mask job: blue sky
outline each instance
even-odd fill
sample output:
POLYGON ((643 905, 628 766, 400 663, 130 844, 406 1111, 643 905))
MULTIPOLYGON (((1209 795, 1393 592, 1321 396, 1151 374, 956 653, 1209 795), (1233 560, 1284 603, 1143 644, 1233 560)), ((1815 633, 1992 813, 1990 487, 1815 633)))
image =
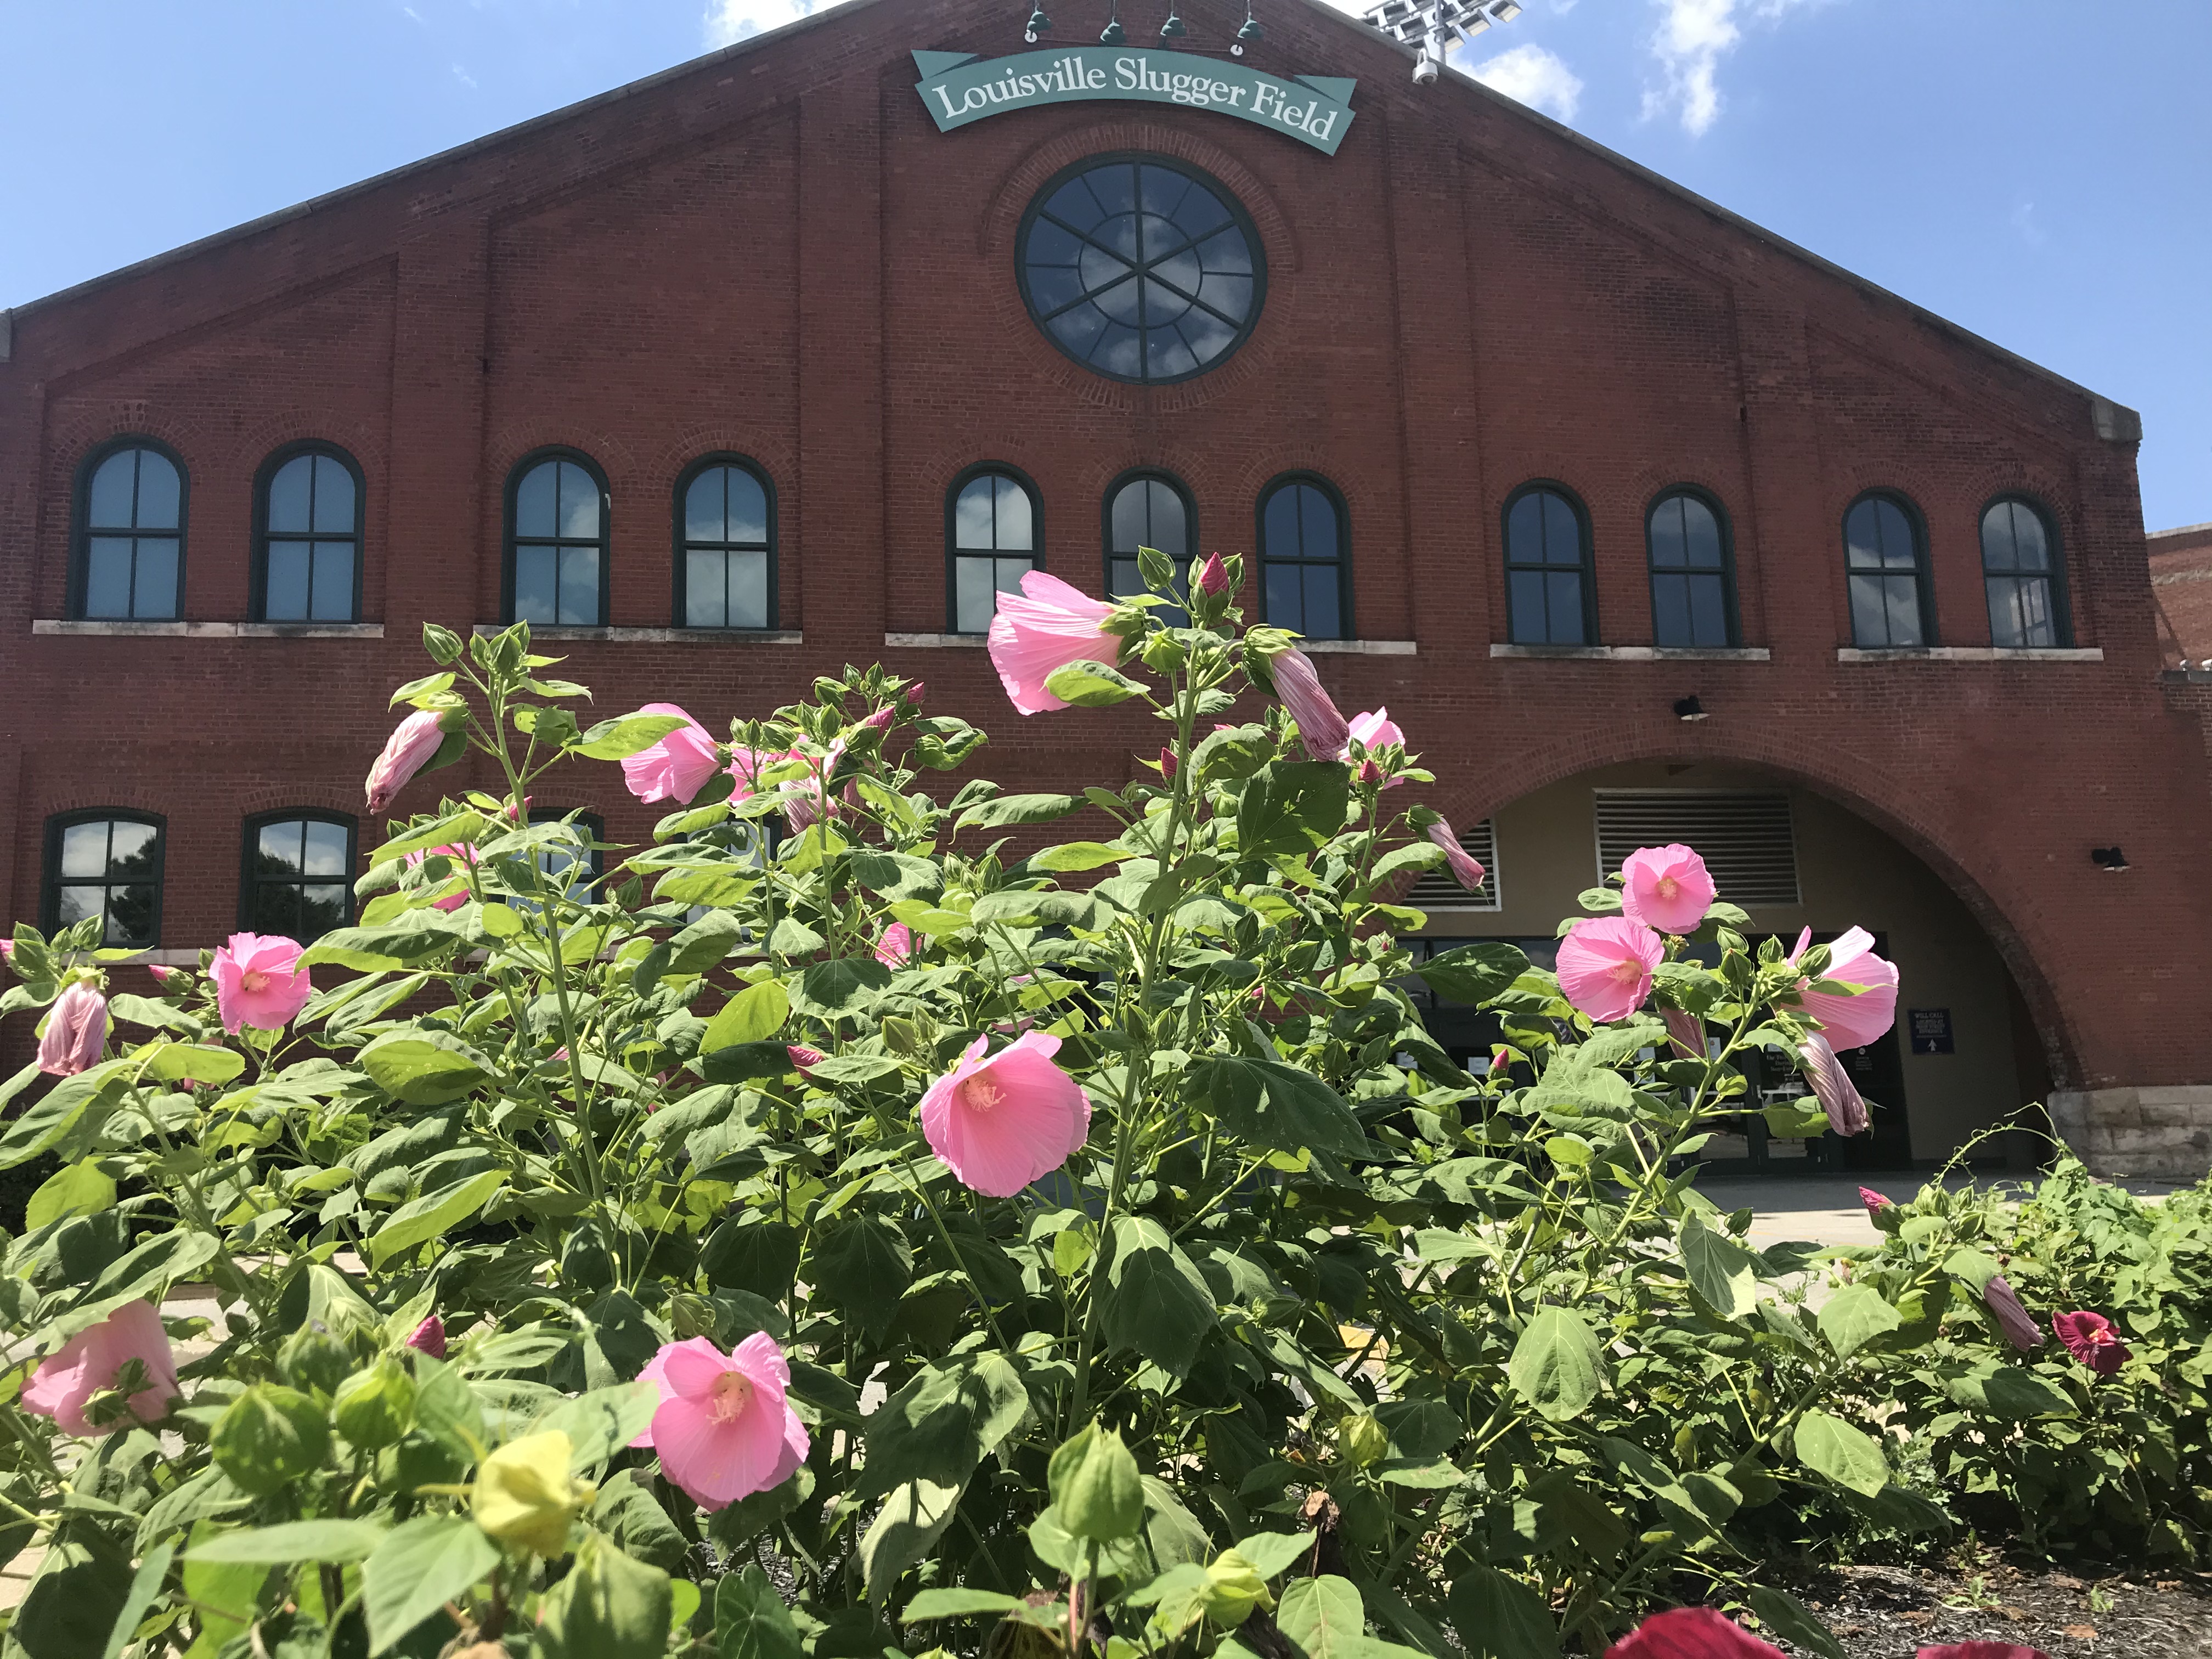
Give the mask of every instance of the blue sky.
MULTIPOLYGON (((1522 15, 1454 63, 1704 195, 2022 355, 2142 410, 2145 517, 2154 528, 2212 520, 2212 141, 2203 124, 2203 75, 2212 62, 2212 3, 2191 0, 1530 0, 1522 15)), ((0 0, 11 76, 0 111, 0 305, 11 305, 634 79, 809 9, 808 0, 202 0, 183 6, 134 0, 0 0)), ((1154 0, 1131 0, 1133 26, 1154 0)))

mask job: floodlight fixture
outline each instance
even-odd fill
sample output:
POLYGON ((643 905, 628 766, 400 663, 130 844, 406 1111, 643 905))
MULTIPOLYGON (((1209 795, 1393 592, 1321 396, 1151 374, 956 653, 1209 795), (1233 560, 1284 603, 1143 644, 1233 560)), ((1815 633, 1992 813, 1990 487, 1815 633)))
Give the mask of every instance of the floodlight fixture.
POLYGON ((1364 13, 1372 25, 1402 44, 1418 48, 1413 78, 1419 85, 1432 82, 1455 43, 1472 43, 1475 37, 1497 23, 1509 21, 1523 9, 1518 0, 1382 0, 1364 13))

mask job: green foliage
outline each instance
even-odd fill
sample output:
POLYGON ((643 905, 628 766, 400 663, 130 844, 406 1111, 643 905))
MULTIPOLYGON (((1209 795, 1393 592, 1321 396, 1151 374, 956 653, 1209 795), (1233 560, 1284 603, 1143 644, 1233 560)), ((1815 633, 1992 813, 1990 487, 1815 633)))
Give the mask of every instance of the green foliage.
MULTIPOLYGON (((991 1659, 1112 1658, 1542 1658, 1601 1646, 1647 1605, 1700 1586, 1809 1651, 1833 1650, 1814 1613, 1754 1580, 1772 1541, 1930 1535, 1963 1522, 2193 1559, 2204 1538, 2212 1194, 2143 1206, 2067 1165, 2020 1206, 1930 1186, 1864 1251, 1757 1249, 1681 1173, 1717 1122, 1745 1109, 1744 1054, 1798 1036, 1797 969, 1716 912, 1702 962, 1678 951, 1658 975, 1658 1003, 1704 1018, 1718 1057, 1680 1060, 1650 1013, 1595 1027, 1514 946, 1474 944, 1412 964, 1394 891, 1434 860, 1423 817, 1286 738, 1257 645, 1234 636, 1226 597, 1190 593, 1191 627, 1149 602, 1115 611, 1121 668, 1079 662, 1054 678, 1062 699, 1153 715, 1176 765, 1075 796, 925 787, 982 744, 975 727, 919 712, 891 675, 848 671, 727 735, 749 758, 582 880, 576 824, 530 811, 669 733, 670 716, 622 715, 580 732, 521 627, 492 640, 425 630, 441 668, 398 699, 441 711, 505 783, 399 824, 370 858, 359 923, 315 945, 316 996, 287 1031, 224 1033, 204 977, 125 999, 111 1056, 27 1099, 0 1136, 0 1167, 57 1156, 0 1276, 10 1351, 35 1362, 127 1303, 206 1278, 223 1298, 165 1420, 124 1421, 146 1377, 117 1376, 86 1407, 111 1434, 75 1443, 14 1402, 0 1469, 0 1550, 46 1549, 9 1638, 33 1658, 161 1643, 200 1659, 251 1650, 418 1655, 494 1642, 511 1654, 847 1659, 899 1649, 901 1621, 991 1659), (635 1378, 671 1343, 703 1338, 724 1351, 761 1332, 785 1355, 807 1455, 781 1485, 704 1509, 652 1447, 662 1394, 635 1378), (967 1188, 924 1135, 919 1103, 973 1043, 992 1049, 1040 1032, 1088 1101, 1089 1135, 1065 1164, 1011 1199, 967 1188), (2055 1347, 2016 1353, 1980 1300, 2000 1269, 2032 1310, 2112 1312, 2135 1357, 2101 1382, 2055 1347), (1470 1076, 1427 1036, 1415 991, 1494 1012, 1504 1062, 1470 1076), (442 1361, 407 1345, 433 1311, 452 1345, 442 1361)), ((17 928, 12 1009, 51 1003, 94 940, 17 928)))

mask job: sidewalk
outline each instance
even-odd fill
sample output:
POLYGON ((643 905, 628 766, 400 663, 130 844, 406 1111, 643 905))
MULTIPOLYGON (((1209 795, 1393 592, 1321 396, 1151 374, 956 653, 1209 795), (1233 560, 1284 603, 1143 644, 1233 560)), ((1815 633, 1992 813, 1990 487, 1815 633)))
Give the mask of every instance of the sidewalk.
MULTIPOLYGON (((1853 1174, 1826 1174, 1756 1177, 1711 1176, 1700 1180, 1697 1189, 1726 1212, 1750 1206, 1754 1213, 1747 1240, 1755 1249, 1792 1239, 1826 1244, 1874 1244, 1881 1237, 1857 1197, 1863 1178, 1853 1174)), ((1867 1174, 1863 1183, 1899 1202, 1908 1202, 1929 1177, 1916 1171, 1867 1174)), ((2177 1183, 2132 1179, 2114 1183, 2136 1196, 2154 1202, 2175 1188, 2177 1183)), ((1954 1190, 1972 1184, 1997 1188, 2021 1184, 2018 1177, 1994 1173, 1982 1176, 1958 1174, 1945 1182, 1954 1190)))

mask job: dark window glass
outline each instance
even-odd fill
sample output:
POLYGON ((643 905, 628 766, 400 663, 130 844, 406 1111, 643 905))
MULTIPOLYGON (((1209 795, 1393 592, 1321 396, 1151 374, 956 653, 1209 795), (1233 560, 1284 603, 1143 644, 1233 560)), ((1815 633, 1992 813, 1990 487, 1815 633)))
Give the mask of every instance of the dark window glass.
POLYGON ((1018 267, 1023 295, 1034 317, 1060 350, 1103 375, 1126 381, 1162 383, 1188 379, 1215 365, 1243 342, 1257 318, 1264 276, 1263 255, 1250 222, 1218 182, 1158 158, 1127 158, 1089 163, 1048 185, 1027 213, 1018 239, 1018 267))
POLYGON ((1916 520, 1898 501, 1883 495, 1868 495, 1853 504, 1846 516, 1844 532, 1854 644, 1867 649, 1920 647, 1931 642, 1925 612, 1922 550, 1916 520))
POLYGON ((1513 643, 1582 646, 1589 643, 1589 550, 1580 514, 1565 495, 1550 489, 1527 489, 1511 501, 1505 516, 1510 638, 1513 643))
POLYGON ((179 614, 179 576, 183 538, 183 479, 176 463, 159 450, 143 444, 115 449, 100 459, 86 483, 82 542, 81 604, 83 617, 93 619, 174 620, 179 614))
POLYGON ((250 932, 289 937, 305 944, 349 921, 355 828, 349 821, 292 814, 252 821, 247 826, 246 882, 241 924, 250 932))
POLYGON ((105 947, 149 948, 157 941, 161 902, 162 833, 157 823, 123 817, 95 817, 55 823, 49 830, 46 908, 51 927, 58 930, 95 916, 105 918, 100 939, 105 947))
POLYGON ((956 489, 950 507, 952 629, 956 633, 974 634, 988 631, 1000 592, 1018 592, 1021 575, 1036 567, 1038 507, 1026 483, 1011 473, 993 470, 975 473, 956 489))
POLYGON ((1345 532, 1342 507, 1333 492, 1317 481, 1293 480, 1276 483, 1263 498, 1260 515, 1262 581, 1267 623, 1316 639, 1346 638, 1345 532))
POLYGON ((1652 508, 1646 522, 1656 644, 1662 647, 1723 647, 1734 643, 1729 564, 1723 526, 1710 503, 1692 493, 1680 491, 1663 497, 1652 508))
MULTIPOLYGON (((1163 477, 1130 478, 1113 490, 1108 504, 1107 548, 1109 594, 1117 597, 1140 595, 1146 592, 1135 555, 1140 547, 1151 547, 1167 555, 1175 562, 1176 592, 1187 594, 1188 572, 1194 553, 1190 505, 1178 486, 1163 477)), ((1188 614, 1177 607, 1156 612, 1170 626, 1188 626, 1188 614)))
POLYGON ((2041 512, 2023 500, 2008 499, 1993 503, 1983 515, 1980 534, 1992 644, 2001 648, 2049 648, 2065 643, 2057 592, 2058 568, 2055 538, 2041 512))
POLYGON ((592 471, 577 459, 550 456, 531 464, 514 484, 511 520, 512 599, 510 620, 567 626, 592 626, 602 622, 606 544, 606 505, 604 488, 592 471))
POLYGON ((768 491, 760 476, 738 463, 715 463, 701 467, 690 475, 681 501, 684 626, 704 629, 767 629, 773 626, 774 526, 768 491))
POLYGON ((264 529, 262 618, 268 621, 346 622, 355 620, 359 534, 360 493, 355 475, 346 462, 333 453, 317 451, 294 454, 269 476, 263 510, 264 529))

